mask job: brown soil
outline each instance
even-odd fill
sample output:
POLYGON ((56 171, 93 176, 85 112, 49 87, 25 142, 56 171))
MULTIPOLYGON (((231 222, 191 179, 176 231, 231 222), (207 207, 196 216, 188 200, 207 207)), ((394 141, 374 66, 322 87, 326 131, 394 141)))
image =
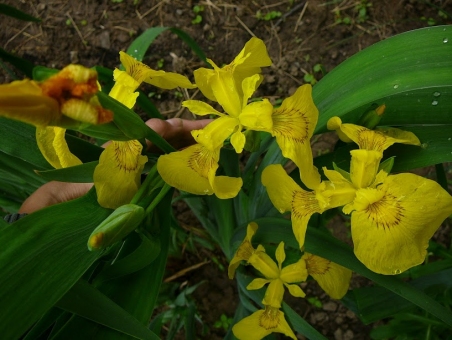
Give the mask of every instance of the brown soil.
MULTIPOLYGON (((1 47, 31 61, 37 65, 60 68, 70 63, 79 63, 89 67, 97 65, 113 68, 119 65, 119 50, 125 50, 138 35, 148 28, 158 26, 178 27, 188 33, 216 64, 229 63, 253 34, 264 40, 273 61, 272 67, 264 71, 265 79, 257 94, 275 99, 289 95, 304 82, 304 74, 313 74, 318 81, 323 73, 314 71, 314 66, 320 63, 327 72, 352 55, 372 44, 396 34, 429 25, 452 24, 451 18, 440 14, 440 8, 452 14, 452 1, 390 0, 376 1, 356 0, 266 1, 232 0, 180 1, 176 0, 150 1, 115 0, 79 1, 51 0, 2 1, 43 20, 39 23, 30 23, 3 16, 0 37, 1 47), (259 20, 256 16, 259 10, 263 17, 269 13, 281 12, 282 16, 271 20, 259 20), (194 5, 202 5, 205 9, 199 13, 203 20, 198 24, 192 22, 196 16, 193 10, 194 5), (360 16, 359 9, 367 4, 366 14, 360 16)), ((217 263, 210 262, 174 280, 182 286, 191 286, 202 280, 207 280, 194 294, 198 310, 207 329, 207 334, 198 333, 200 338, 211 339, 223 338, 225 331, 212 327, 222 314, 232 318, 238 301, 235 284, 227 278, 226 272, 217 263)), ((368 339, 371 326, 363 326, 356 316, 337 301, 332 301, 311 281, 305 287, 306 295, 319 297, 323 307, 315 307, 305 300, 293 301, 292 306, 329 339, 368 339)), ((192 78, 192 70, 204 65, 190 48, 168 30, 156 39, 143 62, 154 68, 183 73, 192 78)), ((191 118, 191 114, 180 110, 180 91, 161 91, 151 87, 142 87, 147 93, 154 92, 154 102, 164 115, 191 118)), ((216 256, 221 264, 227 267, 219 251, 203 249, 194 252, 187 249, 180 260, 170 260, 168 268, 168 277, 181 270, 216 256)), ((200 225, 185 212, 178 217, 188 229, 200 225)), ((316 152, 322 152, 331 145, 328 138, 319 138, 316 152)), ((0 69, 0 83, 12 81, 9 74, 0 69)), ((353 287, 368 284, 363 278, 354 278, 353 287)), ((340 236, 347 238, 346 229, 340 236)))

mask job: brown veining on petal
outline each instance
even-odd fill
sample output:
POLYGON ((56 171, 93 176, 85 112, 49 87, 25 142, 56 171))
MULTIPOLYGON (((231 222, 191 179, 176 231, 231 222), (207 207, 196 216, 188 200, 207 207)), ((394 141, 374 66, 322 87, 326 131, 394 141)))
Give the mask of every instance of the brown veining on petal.
POLYGON ((383 152, 386 148, 387 137, 384 134, 377 131, 369 130, 363 127, 362 130, 358 132, 357 144, 359 145, 360 149, 370 150, 374 150, 383 152))
POLYGON ((404 217, 404 209, 399 200, 393 195, 387 192, 381 199, 369 205, 363 212, 367 215, 368 219, 372 220, 375 225, 384 229, 389 229, 398 225, 399 225, 404 217))
POLYGON ((213 152, 212 152, 205 148, 200 146, 200 147, 196 149, 189 159, 188 165, 192 170, 196 172, 201 176, 208 179, 209 170, 216 164, 215 158, 213 152))
POLYGON ((113 142, 115 147, 115 152, 116 164, 120 169, 124 171, 129 172, 133 171, 137 169, 139 165, 139 157, 141 154, 142 145, 136 140, 130 140, 132 141, 120 142, 113 142))
POLYGON ((310 136, 309 135, 309 118, 306 112, 303 112, 295 108, 280 108, 275 110, 274 110, 272 118, 273 120, 273 130, 275 136, 282 136, 286 138, 291 139, 298 143, 309 143, 310 136))
POLYGON ((316 196, 315 192, 310 192, 299 190, 293 192, 292 199, 292 213, 293 217, 301 218, 304 217, 309 216, 315 213, 322 213, 323 209, 320 207, 319 202, 316 196))
POLYGON ((259 326, 267 330, 271 330, 277 328, 280 322, 280 311, 276 308, 270 306, 266 306, 266 308, 264 312, 259 319, 259 326))
POLYGON ((312 254, 307 255, 309 256, 304 257, 306 263, 306 267, 309 274, 312 275, 323 275, 327 273, 330 269, 331 265, 331 261, 312 254))

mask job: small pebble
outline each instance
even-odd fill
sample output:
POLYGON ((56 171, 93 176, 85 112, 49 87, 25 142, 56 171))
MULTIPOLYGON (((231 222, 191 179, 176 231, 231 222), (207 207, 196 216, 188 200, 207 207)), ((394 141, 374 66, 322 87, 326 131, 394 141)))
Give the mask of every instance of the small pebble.
POLYGON ((350 310, 347 310, 346 315, 347 317, 351 319, 355 319, 356 317, 354 313, 350 310))
POLYGON ((71 51, 69 52, 70 58, 70 62, 73 64, 77 64, 79 61, 78 55, 78 51, 71 51))
POLYGON ((340 325, 341 324, 345 321, 344 320, 342 317, 339 316, 335 318, 335 320, 336 324, 340 325))
POLYGON ((323 310, 333 312, 337 310, 337 304, 335 302, 331 301, 324 303, 323 305, 323 310))
POLYGON ((349 329, 344 333, 343 340, 351 340, 354 338, 354 334, 353 331, 352 331, 349 329))
POLYGON ((100 33, 97 38, 98 38, 98 46, 105 49, 110 49, 111 44, 110 43, 110 34, 109 32, 105 30, 100 33))

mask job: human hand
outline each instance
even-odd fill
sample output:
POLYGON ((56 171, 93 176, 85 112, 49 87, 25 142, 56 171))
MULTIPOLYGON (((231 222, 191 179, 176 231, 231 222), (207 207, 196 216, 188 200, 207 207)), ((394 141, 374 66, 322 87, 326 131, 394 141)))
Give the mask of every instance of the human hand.
MULTIPOLYGON (((24 201, 18 213, 31 213, 45 207, 64 202, 80 197, 87 193, 93 185, 93 183, 75 183, 51 181, 45 184, 39 188, 24 201)), ((211 120, 207 119, 201 120, 187 120, 176 118, 164 120, 154 118, 147 121, 146 124, 150 127, 162 137, 168 141, 172 146, 178 149, 194 144, 194 140, 191 134, 191 130, 203 129, 211 120)), ((161 152, 158 148, 149 141, 147 141, 147 152, 161 152)))

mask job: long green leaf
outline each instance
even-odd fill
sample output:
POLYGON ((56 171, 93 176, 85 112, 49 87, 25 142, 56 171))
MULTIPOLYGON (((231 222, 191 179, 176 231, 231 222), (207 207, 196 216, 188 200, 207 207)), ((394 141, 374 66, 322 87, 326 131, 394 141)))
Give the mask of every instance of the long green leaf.
POLYGON ((157 340, 159 338, 130 314, 85 281, 79 280, 56 304, 56 306, 70 312, 77 314, 103 325, 139 339, 157 340))
POLYGON ((156 118, 163 119, 163 117, 160 112, 157 108, 149 99, 143 92, 139 91, 139 95, 137 99, 137 105, 146 112, 147 115, 151 118, 156 118))
POLYGON ((381 104, 385 103, 387 108, 380 124, 385 125, 430 124, 451 123, 452 49, 452 26, 438 26, 408 32, 389 38, 363 50, 345 61, 330 72, 313 87, 313 98, 320 112, 316 132, 325 132, 327 120, 333 116, 340 116, 347 122, 354 122, 363 111, 374 102, 381 104))
POLYGON ((61 298, 102 253, 89 252, 86 246, 87 239, 92 230, 105 218, 112 212, 97 205, 95 192, 93 191, 81 198, 65 203, 43 209, 27 216, 0 230, 0 243, 5 246, 0 254, 0 284, 1 288, 0 293, 0 334, 6 339, 17 339, 23 333, 61 298))
POLYGON ((57 319, 61 316, 64 311, 55 307, 50 309, 47 313, 45 313, 42 317, 30 330, 22 340, 33 340, 37 339, 55 323, 57 319))
POLYGON ((110 265, 105 267, 96 277, 94 282, 97 284, 104 281, 127 275, 131 274, 144 268, 154 261, 161 251, 160 240, 141 233, 140 232, 141 243, 132 253, 116 261, 110 265))
POLYGON ((126 52, 128 54, 140 61, 142 61, 146 53, 150 46, 157 36, 168 29, 168 27, 153 27, 146 30, 132 42, 126 52))
POLYGON ((49 165, 42 155, 36 143, 36 130, 33 126, 17 121, 1 117, 0 118, 0 134, 2 137, 2 143, 0 143, 0 151, 23 160, 34 165, 39 169, 48 169, 49 165))
POLYGON ((25 181, 25 185, 20 185, 20 188, 30 193, 36 189, 40 186, 46 182, 34 172, 33 166, 26 162, 16 157, 11 156, 0 151, 0 169, 4 172, 8 173, 7 179, 12 179, 19 183, 25 181))
MULTIPOLYGON (((347 295, 348 301, 344 303, 348 306, 351 303, 350 298, 357 307, 354 311, 361 319, 364 323, 368 324, 372 322, 378 321, 405 310, 413 306, 413 304, 397 295, 381 287, 376 286, 374 287, 362 287, 349 292, 347 295)), ((452 283, 452 270, 450 261, 448 261, 449 268, 433 274, 421 277, 410 282, 411 285, 423 291, 429 288, 433 288, 437 292, 443 292, 451 287, 452 283)))
POLYGON ((200 47, 196 42, 196 41, 191 38, 187 33, 180 29, 173 27, 169 29, 174 33, 179 36, 179 38, 183 40, 193 51, 201 60, 205 62, 205 63, 208 68, 212 68, 212 66, 208 63, 205 55, 203 51, 200 47))
POLYGON ((200 59, 204 61, 208 67, 212 67, 207 63, 206 58, 204 53, 197 43, 185 32, 177 28, 167 27, 152 27, 145 31, 133 41, 127 50, 127 54, 132 55, 136 60, 142 61, 147 51, 152 43, 160 34, 169 29, 174 33, 190 47, 200 58, 200 59))
POLYGON ((71 152, 75 155, 84 163, 88 162, 97 161, 104 149, 87 141, 67 133, 66 134, 66 141, 71 152))
POLYGON ((30 78, 32 77, 34 65, 29 61, 25 59, 19 57, 4 50, 4 49, 0 48, 0 58, 7 62, 8 62, 18 69, 22 71, 26 76, 30 78))
POLYGON ((37 174, 48 181, 52 180, 65 182, 84 183, 89 183, 93 182, 93 173, 96 166, 98 165, 98 161, 94 161, 92 162, 86 163, 66 168, 50 170, 42 171, 36 171, 37 174))
POLYGON ((34 17, 19 10, 14 7, 4 4, 0 4, 0 13, 3 14, 10 16, 17 19, 25 21, 30 21, 39 22, 42 20, 34 17))
POLYGON ((103 107, 112 110, 114 113, 114 122, 121 131, 127 136, 131 139, 140 139, 146 137, 147 127, 140 117, 131 110, 122 104, 106 94, 102 92, 98 92, 97 96, 100 102, 103 107))
POLYGON ((131 138, 126 135, 112 122, 109 123, 100 125, 91 125, 87 127, 81 128, 77 130, 88 136, 105 140, 125 141, 131 138))
POLYGON ((171 152, 175 150, 170 144, 157 133, 145 124, 143 120, 135 113, 119 102, 105 94, 101 92, 97 95, 103 107, 112 110, 114 113, 114 122, 119 129, 130 139, 140 139, 147 138, 164 152, 171 152))

